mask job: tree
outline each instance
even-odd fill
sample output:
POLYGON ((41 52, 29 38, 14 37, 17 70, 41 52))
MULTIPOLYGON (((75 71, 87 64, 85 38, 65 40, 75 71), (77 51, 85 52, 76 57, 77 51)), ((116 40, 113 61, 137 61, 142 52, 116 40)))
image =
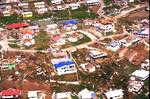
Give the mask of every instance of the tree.
POLYGON ((110 5, 111 1, 112 0, 104 0, 104 3, 106 6, 110 5))

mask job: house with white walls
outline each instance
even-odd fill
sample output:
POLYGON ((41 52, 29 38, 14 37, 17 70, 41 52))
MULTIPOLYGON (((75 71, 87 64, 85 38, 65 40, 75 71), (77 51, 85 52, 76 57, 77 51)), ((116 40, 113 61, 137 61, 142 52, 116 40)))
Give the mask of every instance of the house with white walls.
POLYGON ((78 93, 78 95, 79 99, 97 99, 96 94, 94 91, 91 91, 86 88, 82 90, 78 93))
POLYGON ((36 2, 34 3, 35 11, 39 14, 43 14, 48 12, 48 8, 46 6, 45 2, 36 2))
POLYGON ((55 69, 58 74, 58 75, 71 74, 76 73, 77 72, 76 65, 74 61, 66 57, 63 58, 53 59, 51 61, 55 69))
POLYGON ((123 96, 124 94, 122 89, 115 89, 117 90, 112 90, 105 93, 104 93, 106 97, 106 99, 123 99, 123 96))
POLYGON ((63 0, 51 0, 51 3, 54 4, 59 4, 63 3, 63 0))
POLYGON ((86 0, 85 3, 89 6, 99 5, 100 3, 100 1, 98 0, 86 0))
POLYGON ((149 71, 141 69, 139 70, 137 70, 132 73, 131 76, 133 76, 140 80, 144 81, 145 80, 149 77, 149 71))
POLYGON ((72 99, 71 96, 71 92, 65 92, 55 93, 55 91, 52 95, 52 99, 72 99))
POLYGON ((35 44, 34 33, 32 30, 27 29, 23 29, 21 30, 20 31, 20 38, 21 42, 20 43, 24 46, 31 46, 35 44))

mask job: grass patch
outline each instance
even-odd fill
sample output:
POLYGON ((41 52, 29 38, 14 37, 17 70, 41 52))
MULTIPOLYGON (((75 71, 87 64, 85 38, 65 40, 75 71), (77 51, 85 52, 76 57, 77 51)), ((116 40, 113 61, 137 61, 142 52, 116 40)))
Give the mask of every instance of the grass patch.
POLYGON ((113 35, 115 33, 113 32, 106 32, 106 34, 105 32, 106 36, 113 35))
POLYGON ((9 42, 14 43, 18 43, 20 41, 18 40, 9 40, 9 42))
POLYGON ((88 36, 84 35, 82 39, 81 39, 76 42, 72 42, 71 45, 74 46, 85 43, 92 41, 91 40, 88 36))
POLYGON ((40 32, 35 38, 36 45, 35 46, 37 50, 44 50, 50 47, 49 46, 50 37, 46 32, 42 31, 40 31, 40 32))
POLYGON ((10 44, 8 45, 12 48, 14 48, 21 49, 19 48, 21 47, 16 44, 10 44))
POLYGON ((23 19, 17 15, 11 15, 13 16, 1 17, 0 18, 0 26, 2 26, 6 24, 9 24, 21 22, 23 21, 23 19))

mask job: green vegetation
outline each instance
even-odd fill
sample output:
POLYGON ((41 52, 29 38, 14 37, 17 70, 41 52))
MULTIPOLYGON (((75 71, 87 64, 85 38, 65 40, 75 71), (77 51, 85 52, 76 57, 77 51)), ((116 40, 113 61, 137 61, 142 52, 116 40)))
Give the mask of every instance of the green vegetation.
POLYGON ((9 24, 21 22, 23 21, 23 19, 17 15, 11 15, 13 16, 1 17, 0 18, 0 26, 2 26, 6 24, 9 24))
POLYGON ((149 99, 143 92, 139 94, 133 99, 149 99))
POLYGON ((36 49, 39 50, 44 50, 48 48, 49 48, 49 43, 50 37, 46 32, 42 31, 40 31, 40 33, 35 37, 36 45, 36 49))
POLYGON ((10 44, 8 45, 12 48, 14 48, 21 49, 19 48, 21 47, 16 44, 10 44))
POLYGON ((24 20, 30 20, 31 22, 42 19, 47 18, 49 18, 53 16, 56 21, 60 19, 63 20, 69 19, 72 18, 80 19, 85 18, 96 18, 97 16, 97 14, 90 12, 86 12, 88 11, 88 7, 84 5, 83 6, 82 4, 80 8, 75 10, 71 10, 70 8, 62 11, 50 12, 40 15, 36 13, 33 13, 33 16, 30 18, 24 18, 21 16, 16 15, 16 14, 6 17, 1 17, 0 20, 0 26, 2 26, 6 24, 16 23, 21 22, 24 20))
POLYGON ((91 40, 88 36, 84 35, 82 39, 81 39, 76 42, 72 42, 72 44, 71 42, 72 46, 74 46, 84 43, 90 42, 91 40))
POLYGON ((73 11, 72 14, 72 18, 80 19, 89 18, 96 18, 98 16, 94 13, 83 11, 73 11))
POLYGON ((57 17, 59 19, 67 19, 72 18, 75 19, 73 18, 77 19, 90 18, 96 18, 97 16, 97 14, 90 12, 88 12, 88 10, 87 6, 83 5, 82 4, 80 8, 75 10, 71 10, 70 8, 63 11, 61 11, 53 12, 53 16, 57 17))
POLYGON ((120 9, 122 7, 116 4, 112 4, 112 8, 115 8, 120 9))
POLYGON ((113 32, 106 32, 106 34, 105 32, 106 36, 113 35, 115 33, 113 32))
POLYGON ((78 99, 78 97, 74 95, 75 96, 71 95, 71 98, 74 99, 78 99))
POLYGON ((104 0, 104 4, 107 6, 111 4, 111 0, 104 0))
POLYGON ((14 43, 19 43, 19 40, 9 40, 9 42, 14 43))

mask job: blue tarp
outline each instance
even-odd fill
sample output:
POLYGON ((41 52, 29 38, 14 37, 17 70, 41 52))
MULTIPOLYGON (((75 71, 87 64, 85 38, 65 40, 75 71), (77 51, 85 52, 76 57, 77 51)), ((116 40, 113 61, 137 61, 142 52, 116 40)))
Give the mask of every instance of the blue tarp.
POLYGON ((64 25, 67 25, 72 24, 73 25, 78 24, 77 20, 73 19, 72 20, 68 20, 64 21, 64 25))
POLYGON ((64 66, 75 64, 75 62, 71 61, 64 61, 57 64, 54 64, 54 65, 56 69, 64 66))

